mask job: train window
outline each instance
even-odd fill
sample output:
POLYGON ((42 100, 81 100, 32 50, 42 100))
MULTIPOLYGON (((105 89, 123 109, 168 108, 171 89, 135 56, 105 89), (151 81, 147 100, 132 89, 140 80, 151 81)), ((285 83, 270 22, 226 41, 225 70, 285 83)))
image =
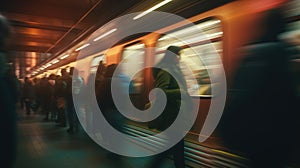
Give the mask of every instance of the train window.
POLYGON ((122 73, 128 76, 132 76, 132 80, 131 81, 129 90, 130 94, 138 94, 142 93, 144 85, 144 74, 143 67, 144 69, 145 51, 145 45, 141 43, 131 45, 124 48, 121 59, 123 63, 121 69, 122 67, 122 73))
POLYGON ((100 61, 104 61, 104 55, 103 54, 99 56, 97 56, 94 58, 93 59, 91 62, 90 68, 90 72, 91 74, 95 74, 97 72, 97 68, 100 62, 100 61))
POLYGON ((188 86, 188 90, 190 94, 194 96, 211 97, 211 86, 215 84, 211 83, 208 71, 219 67, 221 63, 219 55, 223 54, 222 53, 222 36, 223 34, 221 26, 221 21, 217 19, 211 19, 204 22, 187 27, 167 34, 158 39, 156 51, 155 63, 159 62, 163 56, 166 49, 171 45, 179 46, 183 48, 181 57, 180 66, 185 76, 186 82, 188 86))

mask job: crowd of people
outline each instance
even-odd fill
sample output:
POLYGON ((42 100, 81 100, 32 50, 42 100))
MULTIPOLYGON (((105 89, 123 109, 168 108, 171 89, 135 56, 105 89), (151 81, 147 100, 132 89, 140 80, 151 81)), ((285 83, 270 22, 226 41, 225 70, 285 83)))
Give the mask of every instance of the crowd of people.
POLYGON ((21 85, 20 100, 22 108, 25 108, 26 115, 35 114, 41 114, 45 116, 43 121, 54 121, 60 124, 58 126, 66 127, 68 122, 68 132, 71 133, 78 131, 78 121, 74 107, 72 95, 72 84, 76 82, 76 86, 82 87, 82 88, 78 88, 79 90, 83 88, 84 84, 82 78, 78 76, 78 71, 71 67, 69 72, 65 69, 61 69, 61 75, 56 75, 52 74, 47 77, 39 78, 35 78, 31 80, 29 78, 25 77, 24 81, 21 85), (77 73, 76 74, 72 79, 73 73, 77 73))
MULTIPOLYGON (((299 127, 297 120, 299 117, 297 104, 299 97, 289 72, 289 54, 287 50, 288 46, 277 37, 284 31, 284 18, 280 15, 280 11, 275 10, 265 14, 264 26, 260 29, 265 30, 261 38, 244 48, 245 56, 240 65, 229 89, 226 107, 219 126, 220 133, 226 147, 244 153, 252 162, 252 167, 284 167, 297 152, 294 147, 300 139, 297 132, 299 127)), ((64 128, 68 126, 67 133, 73 133, 78 132, 80 126, 73 100, 86 88, 84 82, 76 69, 70 68, 69 72, 65 69, 61 69, 61 75, 52 74, 47 77, 31 79, 26 77, 21 85, 18 85, 5 64, 5 42, 10 33, 5 18, 0 17, 1 38, 0 43, 0 88, 1 92, 0 101, 0 106, 3 118, 0 123, 4 136, 0 140, 1 150, 4 154, 1 160, 5 167, 11 167, 15 156, 13 147, 15 147, 16 111, 15 104, 19 93, 21 107, 25 109, 26 116, 32 113, 39 113, 45 116, 44 121, 54 121, 64 128)), ((160 63, 162 67, 158 69, 153 69, 154 86, 163 90, 167 96, 172 94, 162 115, 149 124, 149 128, 162 131, 169 127, 178 115, 171 112, 178 111, 180 99, 173 95, 178 95, 182 92, 188 93, 183 75, 178 65, 181 48, 176 46, 171 46, 160 63), (167 71, 175 72, 181 80, 176 81, 167 71)), ((109 87, 113 77, 113 73, 118 65, 114 64, 107 67, 101 61, 96 75, 86 82, 88 87, 92 82, 96 82, 96 95, 100 108, 113 127, 122 131, 120 124, 116 119, 122 120, 118 111, 113 101, 109 87)), ((184 152, 184 139, 181 139, 177 144, 157 156, 151 164, 151 167, 158 167, 162 165, 162 160, 172 153, 174 159, 175 167, 185 167, 184 152)))

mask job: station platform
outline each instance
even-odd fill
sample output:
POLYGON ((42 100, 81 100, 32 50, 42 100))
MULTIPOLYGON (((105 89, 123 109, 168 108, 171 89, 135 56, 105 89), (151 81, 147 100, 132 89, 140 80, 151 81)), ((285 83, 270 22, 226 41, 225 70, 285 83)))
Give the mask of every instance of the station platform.
MULTIPOLYGON (((154 156, 144 157, 124 157, 126 156, 117 157, 112 153, 100 146, 92 140, 81 127, 78 132, 71 134, 67 132, 68 127, 62 127, 53 121, 44 121, 45 115, 32 113, 29 115, 25 115, 25 110, 21 110, 18 106, 17 114, 18 118, 17 125, 18 142, 17 149, 17 155, 14 168, 34 168, 38 167, 49 168, 116 168, 148 168, 154 160, 154 156)), ((230 153, 224 151, 213 143, 211 145, 193 142, 191 140, 185 139, 185 144, 184 151, 186 168, 225 168, 223 167, 238 168, 247 167, 247 160, 237 155, 230 153)), ((147 129, 129 124, 124 126, 124 131, 128 134, 134 136, 143 136, 154 135, 151 131, 147 129)), ((166 158, 161 166, 163 168, 175 168, 174 163, 171 156, 166 158)), ((155 145, 159 145, 163 140, 155 140, 145 138, 143 143, 155 145)))
MULTIPOLYGON (((47 122, 43 121, 44 116, 39 114, 30 114, 28 117, 22 110, 18 110, 18 137, 17 158, 15 164, 15 168, 38 168, 36 167, 51 168, 55 167, 59 168, 116 168, 114 167, 123 168, 139 168, 146 167, 151 161, 151 157, 143 158, 138 158, 124 157, 116 159, 117 158, 112 157, 111 153, 98 145, 81 129, 79 132, 72 134, 67 133, 67 127, 60 127, 54 122, 47 122)), ((161 167, 168 168, 173 168, 174 166, 171 159, 166 159, 164 165, 161 167)))

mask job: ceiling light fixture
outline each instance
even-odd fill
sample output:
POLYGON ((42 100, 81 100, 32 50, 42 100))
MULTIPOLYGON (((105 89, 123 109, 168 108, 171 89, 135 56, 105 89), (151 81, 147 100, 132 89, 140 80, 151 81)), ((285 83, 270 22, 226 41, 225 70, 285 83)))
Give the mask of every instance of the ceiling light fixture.
POLYGON ((99 36, 92 41, 97 41, 101 39, 106 36, 107 36, 112 33, 116 31, 118 29, 116 28, 114 29, 113 29, 99 36))
POLYGON ((64 59, 70 56, 69 55, 69 54, 67 54, 63 56, 59 59, 64 59))
POLYGON ((85 44, 80 47, 74 50, 77 51, 78 51, 89 46, 91 44, 88 43, 86 44, 85 44))
POLYGON ((52 64, 58 63, 60 61, 56 59, 57 60, 53 60, 52 64))
POLYGON ((149 9, 141 13, 133 18, 133 20, 135 20, 142 17, 151 12, 168 3, 172 1, 173 0, 164 0, 164 1, 158 4, 157 4, 149 9))

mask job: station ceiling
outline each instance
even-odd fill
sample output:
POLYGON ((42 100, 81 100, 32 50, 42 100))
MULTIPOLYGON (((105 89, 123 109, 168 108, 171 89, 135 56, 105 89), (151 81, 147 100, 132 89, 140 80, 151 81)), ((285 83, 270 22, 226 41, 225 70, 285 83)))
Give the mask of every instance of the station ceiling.
POLYGON ((10 0, 0 5, 0 12, 9 19, 14 31, 14 39, 11 46, 13 50, 20 51, 27 51, 45 53, 55 53, 71 46, 75 43, 86 37, 90 33, 102 24, 103 24, 117 16, 120 15, 134 5, 142 1, 136 0, 57 0, 47 0, 43 1, 39 0, 28 0, 24 1, 20 0, 10 0))
MULTIPOLYGON (((25 0, 10 0, 5 2, 1 1, 0 10, 1 14, 8 18, 13 28, 14 33, 11 45, 11 50, 19 52, 30 52, 43 53, 47 54, 51 57, 59 54, 76 45, 97 29, 106 23, 115 18, 131 12, 138 12, 143 11, 162 1, 152 0, 25 0)), ((188 1, 182 0, 173 0, 171 4, 160 8, 161 11, 179 14, 184 17, 192 16, 195 12, 198 13, 223 4, 231 0, 192 0, 188 1), (196 10, 187 10, 191 7, 196 10)), ((38 63, 31 66, 35 66, 39 64, 40 61, 34 61, 38 63)), ((30 66, 24 63, 21 66, 30 66)), ((29 57, 22 55, 17 57, 25 57, 29 57)), ((33 59, 37 59, 35 56, 33 59)))

